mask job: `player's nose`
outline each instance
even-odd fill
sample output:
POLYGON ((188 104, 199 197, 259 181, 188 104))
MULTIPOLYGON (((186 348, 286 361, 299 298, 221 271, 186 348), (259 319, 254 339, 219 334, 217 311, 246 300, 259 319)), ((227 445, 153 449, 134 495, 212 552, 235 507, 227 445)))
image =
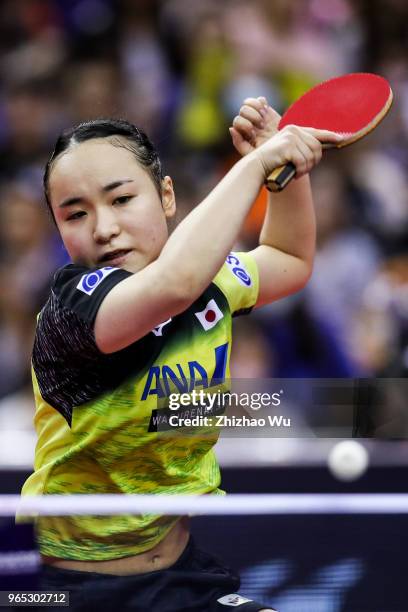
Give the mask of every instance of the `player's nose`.
POLYGON ((110 241, 112 237, 117 236, 120 232, 120 226, 113 210, 111 209, 104 209, 99 211, 98 211, 95 217, 95 221, 93 235, 95 242, 100 243, 105 243, 110 241))

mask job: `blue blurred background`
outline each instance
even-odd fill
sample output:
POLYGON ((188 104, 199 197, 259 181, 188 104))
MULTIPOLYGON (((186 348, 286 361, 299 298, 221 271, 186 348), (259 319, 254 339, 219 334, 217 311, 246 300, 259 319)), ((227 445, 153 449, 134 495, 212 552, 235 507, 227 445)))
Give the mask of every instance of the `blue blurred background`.
MULTIPOLYGON (((375 71, 389 79, 396 99, 386 121, 362 142, 340 152, 329 152, 312 177, 318 224, 318 249, 314 274, 305 291, 265 309, 237 325, 232 375, 238 378, 281 377, 401 376, 407 370, 407 206, 408 71, 407 52, 408 6, 406 0, 283 0, 246 2, 123 0, 3 0, 0 7, 0 275, 2 287, 0 302, 0 398, 21 391, 28 383, 30 354, 35 316, 43 303, 53 271, 68 260, 45 210, 42 192, 42 170, 59 131, 76 122, 98 116, 124 116, 141 127, 152 137, 162 156, 165 172, 174 177, 180 219, 198 203, 236 159, 227 129, 245 97, 263 95, 280 112, 310 86, 326 78, 352 71, 375 71)), ((237 248, 252 248, 256 243, 265 197, 262 192, 247 221, 237 248)))
MULTIPOLYGON (((199 203, 236 159, 227 129, 245 97, 263 95, 280 113, 307 88, 325 79, 348 72, 371 71, 387 77, 394 91, 394 104, 388 116, 376 131, 350 148, 325 154, 324 162, 313 172, 312 180, 318 227, 318 246, 313 278, 303 291, 236 322, 231 374, 236 378, 405 378, 407 370, 408 270, 408 57, 408 2, 404 0, 224 0, 3 0, 0 5, 0 467, 3 471, 1 492, 19 490, 21 474, 31 470, 34 445, 30 358, 36 315, 44 302, 54 270, 69 260, 47 214, 42 193, 42 171, 60 130, 81 120, 104 116, 125 117, 148 132, 161 154, 165 173, 174 177, 179 220, 199 203)), ((259 441, 221 441, 220 458, 224 466, 249 463, 300 470, 306 464, 323 465, 331 443, 326 440, 259 441)), ((407 466, 408 452, 404 442, 373 442, 370 448, 373 464, 407 466)), ((266 197, 262 191, 244 226, 237 249, 251 249, 256 243, 266 197)), ((406 394, 388 400, 405 412, 406 394)), ((407 438, 408 428, 389 431, 389 438, 407 438)))

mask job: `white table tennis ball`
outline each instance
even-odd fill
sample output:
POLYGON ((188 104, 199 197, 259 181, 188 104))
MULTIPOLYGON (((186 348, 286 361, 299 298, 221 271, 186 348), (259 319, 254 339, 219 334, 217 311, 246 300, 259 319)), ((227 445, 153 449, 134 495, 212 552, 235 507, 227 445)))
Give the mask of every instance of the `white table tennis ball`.
POLYGON ((353 440, 346 440, 338 443, 331 449, 328 458, 328 465, 331 472, 337 479, 344 481, 350 481, 360 478, 367 468, 369 461, 368 453, 364 446, 358 442, 353 440))

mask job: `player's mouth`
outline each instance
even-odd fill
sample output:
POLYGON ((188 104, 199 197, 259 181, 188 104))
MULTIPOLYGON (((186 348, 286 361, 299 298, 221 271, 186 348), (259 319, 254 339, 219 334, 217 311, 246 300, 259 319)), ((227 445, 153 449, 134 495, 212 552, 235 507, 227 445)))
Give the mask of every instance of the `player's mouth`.
POLYGON ((118 266, 125 262, 126 258, 132 251, 132 249, 120 249, 112 251, 106 253, 98 259, 98 263, 100 263, 118 266))

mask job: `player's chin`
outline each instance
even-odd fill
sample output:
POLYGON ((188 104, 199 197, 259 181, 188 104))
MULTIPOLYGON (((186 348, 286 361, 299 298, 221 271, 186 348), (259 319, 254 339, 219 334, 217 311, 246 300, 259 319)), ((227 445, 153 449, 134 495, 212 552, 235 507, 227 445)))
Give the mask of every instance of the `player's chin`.
POLYGON ((134 273, 138 272, 145 268, 146 266, 154 261, 155 258, 150 257, 145 253, 133 250, 126 258, 119 267, 129 272, 134 273))

